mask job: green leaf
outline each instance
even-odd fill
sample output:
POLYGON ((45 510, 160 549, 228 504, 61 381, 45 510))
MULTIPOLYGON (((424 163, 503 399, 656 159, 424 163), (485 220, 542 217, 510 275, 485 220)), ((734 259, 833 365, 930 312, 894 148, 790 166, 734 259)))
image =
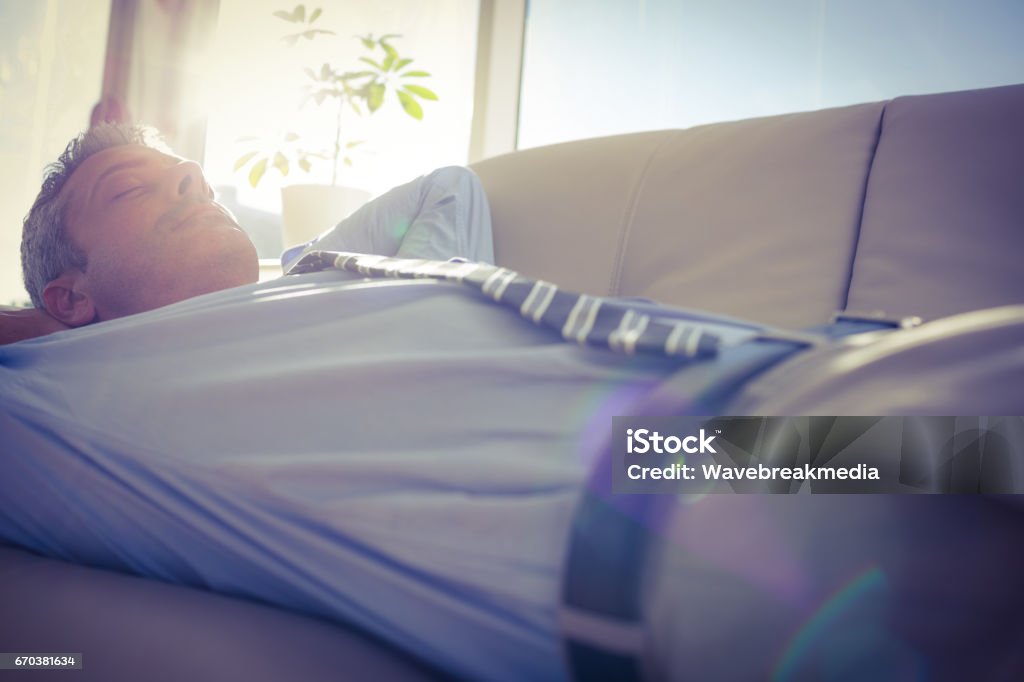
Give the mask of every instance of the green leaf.
POLYGON ((345 145, 347 149, 351 149, 364 143, 364 141, 362 140, 354 140, 356 141, 351 141, 349 142, 345 145))
POLYGON ((317 78, 315 72, 310 68, 306 67, 305 69, 304 67, 304 73, 311 79, 316 80, 317 78))
POLYGON ((371 113, 374 112, 382 105, 385 92, 385 86, 380 83, 374 83, 369 86, 369 95, 367 101, 367 105, 371 113))
POLYGON ((404 86, 404 90, 420 97, 423 99, 437 101, 438 99, 437 95, 432 90, 418 85, 406 84, 404 86))
POLYGON ((303 171, 308 173, 311 169, 311 164, 307 156, 303 156, 298 160, 298 164, 303 171))
POLYGON ((328 30, 316 29, 310 29, 301 33, 302 37, 306 38, 307 40, 311 40, 318 34, 334 35, 334 32, 328 30))
POLYGON ((267 165, 267 159, 264 158, 254 164, 249 173, 248 178, 250 185, 254 188, 256 188, 266 171, 267 165))
POLYGON ((320 74, 319 79, 325 81, 329 79, 332 75, 332 71, 328 63, 323 63, 320 74))
POLYGON ((353 72, 349 71, 337 76, 336 80, 343 82, 345 81, 367 77, 372 77, 376 75, 377 72, 365 70, 363 71, 353 72))
POLYGON ((395 63, 394 71, 399 71, 414 60, 410 58, 404 58, 395 63))
POLYGON ((311 24, 317 20, 320 16, 322 12, 322 8, 316 8, 312 13, 308 21, 311 24))
POLYGON ((369 64, 379 71, 386 71, 386 69, 379 63, 367 57, 360 57, 359 60, 365 63, 369 64))
POLYGON ((299 38, 299 34, 294 34, 292 35, 285 36, 281 39, 287 46, 294 46, 299 38))
POLYGON ((351 158, 346 156, 344 159, 344 165, 352 167, 353 163, 351 158))
POLYGON ((391 70, 395 62, 395 54, 388 54, 383 63, 383 69, 385 72, 391 70))
POLYGON ((302 4, 298 4, 294 10, 295 18, 297 22, 305 22, 305 6, 302 4))
POLYGON ((371 34, 367 34, 367 36, 353 36, 358 38, 366 49, 371 50, 376 46, 376 41, 374 41, 371 34))
POLYGON ((402 77, 430 77, 430 72, 420 71, 411 71, 401 74, 402 77))
POLYGON ((422 106, 409 94, 403 91, 398 91, 397 94, 403 108, 407 114, 417 120, 422 120, 423 114, 422 106))
POLYGON ((239 170, 245 165, 254 157, 259 153, 257 151, 253 151, 245 154, 237 159, 235 163, 233 168, 233 172, 237 172, 239 170))
POLYGON ((289 171, 289 160, 279 151, 275 153, 273 165, 283 176, 287 176, 289 171))
POLYGON ((273 11, 273 16, 288 22, 293 23, 295 22, 295 18, 293 17, 291 13, 284 11, 273 11))
POLYGON ((299 139, 299 135, 293 132, 289 132, 285 134, 284 139, 287 142, 292 142, 299 139))
POLYGON ((399 55, 396 49, 391 45, 386 43, 382 41, 379 42, 382 48, 390 59, 392 63, 399 59, 399 55))
POLYGON ((400 38, 403 36, 400 34, 388 34, 381 36, 378 40, 382 45, 392 38, 400 38))

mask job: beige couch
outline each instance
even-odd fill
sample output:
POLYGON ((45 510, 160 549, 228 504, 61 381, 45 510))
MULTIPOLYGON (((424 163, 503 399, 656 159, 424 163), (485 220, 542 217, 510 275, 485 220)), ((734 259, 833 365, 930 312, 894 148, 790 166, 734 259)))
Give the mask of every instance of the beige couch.
POLYGON ((490 197, 499 264, 588 293, 641 297, 795 329, 824 325, 837 313, 925 320, 924 326, 895 334, 859 352, 850 342, 806 353, 749 384, 729 408, 734 414, 947 414, 970 415, 1024 414, 1024 268, 1024 84, 989 89, 910 97, 827 110, 572 142, 485 160, 474 166, 490 197))
POLYGON ((970 310, 1024 302, 1024 85, 913 97, 827 110, 582 141, 523 151, 475 164, 491 201, 498 263, 586 292, 644 297, 790 327, 825 323, 836 310, 875 311, 933 319, 970 310))

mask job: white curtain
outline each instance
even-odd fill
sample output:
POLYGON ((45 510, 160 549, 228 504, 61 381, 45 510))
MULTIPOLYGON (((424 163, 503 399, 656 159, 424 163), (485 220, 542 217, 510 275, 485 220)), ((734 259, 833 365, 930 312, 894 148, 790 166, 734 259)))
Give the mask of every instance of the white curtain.
POLYGON ((91 124, 107 121, 147 123, 158 128, 176 152, 186 157, 201 160, 203 156, 206 126, 206 116, 197 85, 201 82, 217 20, 219 0, 113 0, 101 99, 93 110, 91 124))

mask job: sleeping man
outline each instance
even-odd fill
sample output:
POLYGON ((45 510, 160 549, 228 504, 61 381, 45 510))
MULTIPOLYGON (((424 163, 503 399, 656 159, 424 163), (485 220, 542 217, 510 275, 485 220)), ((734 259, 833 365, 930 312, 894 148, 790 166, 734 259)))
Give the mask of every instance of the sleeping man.
MULTIPOLYGON (((633 355, 574 343, 582 314, 559 334, 522 318, 543 321, 562 295, 549 286, 511 312, 458 280, 376 279, 329 267, 258 284, 255 249, 228 212, 216 203, 199 167, 151 144, 139 129, 101 128, 73 142, 45 183, 25 222, 22 254, 26 285, 36 310, 7 315, 7 343, 0 348, 0 541, 66 560, 232 594, 360 627, 457 677, 493 680, 566 680, 559 638, 559 593, 571 522, 594 459, 608 438, 612 416, 632 413, 638 402, 680 375, 715 380, 711 359, 633 355)), ((874 496, 849 513, 835 499, 729 497, 709 496, 688 508, 685 563, 672 578, 678 600, 658 602, 664 622, 650 634, 650 649, 668 653, 692 679, 765 679, 787 640, 821 606, 837 622, 830 596, 847 594, 839 567, 863 568, 871 541, 898 550, 922 534, 899 536, 887 496, 874 496)), ((317 241, 315 249, 428 259, 493 260, 487 202, 474 175, 465 169, 441 169, 373 201, 317 241)), ((999 618, 965 620, 969 602, 1006 610, 1000 595, 978 588, 944 611, 933 590, 912 594, 899 616, 918 616, 908 627, 941 634, 945 623, 1000 623, 999 618)), ((760 327, 695 315, 664 338, 666 347, 689 346, 695 329, 719 340, 723 356, 746 349, 760 327)), ((973 550, 954 573, 965 586, 1000 583, 965 577, 1001 564, 980 562, 973 550)), ((851 642, 888 643, 889 629, 869 612, 868 625, 851 642)), ((611 334, 619 350, 633 350, 640 333, 627 325, 611 334)), ((952 518, 939 540, 955 525, 996 529, 979 516, 952 518)), ((671 413, 709 414, 707 404, 681 400, 671 413)), ((507 272, 493 271, 483 289, 512 289, 507 272)), ((285 254, 289 266, 313 246, 285 254)), ((885 657, 917 651, 889 647, 885 657)))
MULTIPOLYGON (((52 167, 24 223, 22 260, 25 283, 35 310, 18 312, 10 311, 0 321, 0 342, 8 342, 150 310, 202 294, 257 282, 258 262, 254 246, 228 210, 218 204, 198 164, 176 157, 145 127, 102 126, 77 137, 52 167)), ((477 180, 468 169, 453 167, 439 170, 390 192, 335 229, 317 248, 423 258, 463 257, 481 261, 493 260, 488 205, 477 180)))
MULTIPOLYGON (((556 612, 562 558, 571 516, 589 463, 613 416, 680 366, 680 360, 641 358, 572 344, 455 282, 421 279, 374 279, 330 269, 257 284, 257 253, 230 214, 216 203, 199 167, 154 146, 135 129, 101 128, 72 143, 44 185, 24 224, 24 280, 37 309, 8 319, 27 323, 0 348, 0 539, 51 556, 240 595, 363 627, 451 673, 482 679, 563 679, 556 612)), ((466 169, 441 169, 373 201, 319 240, 317 248, 418 258, 492 260, 489 211, 478 180, 466 169)), ((724 335, 751 336, 749 328, 720 325, 724 335)))

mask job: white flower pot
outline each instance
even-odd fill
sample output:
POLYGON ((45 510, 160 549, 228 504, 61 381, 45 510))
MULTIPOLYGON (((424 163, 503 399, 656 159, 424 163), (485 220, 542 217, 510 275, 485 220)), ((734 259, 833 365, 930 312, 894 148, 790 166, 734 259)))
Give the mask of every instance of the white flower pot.
POLYGON ((370 194, 363 190, 348 187, 307 184, 298 184, 282 187, 282 196, 283 240, 285 248, 307 242, 332 227, 355 211, 370 199, 370 194))

